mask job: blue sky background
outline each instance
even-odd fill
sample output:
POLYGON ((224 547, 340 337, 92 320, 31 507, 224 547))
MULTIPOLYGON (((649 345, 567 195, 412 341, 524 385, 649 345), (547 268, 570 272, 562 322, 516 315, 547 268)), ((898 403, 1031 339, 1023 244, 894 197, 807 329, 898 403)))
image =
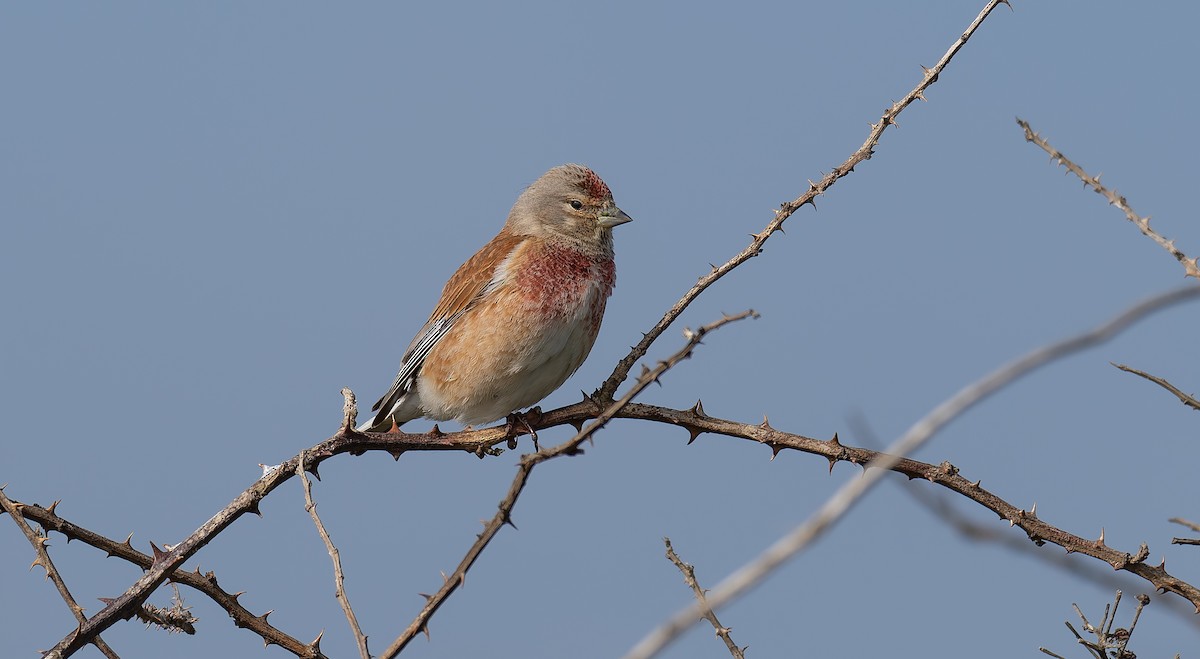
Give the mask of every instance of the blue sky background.
MULTIPOLYGON (((591 359, 543 407, 575 403, 700 275, 740 250, 777 207, 857 149, 886 106, 912 88, 979 11, 984 2, 364 4, 7 3, 0 12, 0 410, 5 420, 0 479, 12 499, 59 505, 65 518, 139 547, 180 541, 256 479, 260 463, 279 463, 337 430, 343 385, 370 402, 389 384, 402 351, 457 266, 495 233, 520 190, 552 165, 580 161, 598 170, 635 222, 617 229, 618 285, 591 359)), ((724 328, 641 400, 685 408, 701 397, 709 414, 822 437, 860 446, 890 440, 959 387, 1029 349, 1091 327, 1143 297, 1181 284, 1180 265, 1021 137, 1017 115, 1122 194, 1191 257, 1200 253, 1196 208, 1197 9, 1191 4, 1017 1, 993 15, 936 84, 884 137, 875 157, 795 216, 758 257, 708 291, 647 356, 659 360, 682 345, 679 331, 752 306, 763 317, 724 328)), ((709 586, 805 518, 859 468, 810 457, 705 434, 691 447, 681 429, 614 421, 584 455, 537 468, 513 516, 520 530, 504 529, 407 657, 617 657, 692 596, 662 552, 664 534, 709 586)), ((1049 545, 1032 556, 964 539, 907 494, 933 486, 893 477, 829 535, 720 617, 751 656, 1033 656, 1041 645, 1072 657, 1072 601, 1097 618, 1116 585, 1078 579, 1054 564, 1064 552, 1049 545)), ((1197 392, 1196 303, 1154 316, 1111 343, 1045 368, 957 420, 916 457, 951 462, 1000 496, 1060 527, 1131 552, 1143 541, 1183 579, 1200 583, 1197 549, 1169 545, 1172 515, 1196 519, 1197 416, 1162 389, 1108 365, 1125 362, 1197 392)), ((484 460, 458 454, 340 456, 325 463, 314 496, 346 566, 348 592, 376 652, 392 641, 463 554, 511 481, 515 454, 484 460)), ((327 654, 354 657, 325 554, 294 480, 265 500, 263 518, 244 518, 186 565, 211 571, 250 608, 305 641, 324 629, 327 654)), ((6 657, 36 657, 75 625, 14 525, 0 518, 0 644, 6 657)), ((240 629, 199 594, 183 591, 201 625, 197 637, 171 636, 124 622, 103 635, 123 657, 287 656, 240 629)), ((55 534, 50 552, 89 614, 140 576, 139 570, 55 534)), ((1194 656, 1200 634, 1190 608, 1156 595, 1130 646, 1141 657, 1194 656)), ((727 657, 709 627, 697 627, 663 656, 727 657)), ((951 501, 962 514, 1006 537, 1024 537, 969 501, 951 501)), ((1107 566, 1073 555, 1065 563, 1111 577, 1107 566)), ((570 428, 542 432, 544 445, 567 439, 570 428)), ((1124 581, 1129 596, 1150 586, 1124 581)))

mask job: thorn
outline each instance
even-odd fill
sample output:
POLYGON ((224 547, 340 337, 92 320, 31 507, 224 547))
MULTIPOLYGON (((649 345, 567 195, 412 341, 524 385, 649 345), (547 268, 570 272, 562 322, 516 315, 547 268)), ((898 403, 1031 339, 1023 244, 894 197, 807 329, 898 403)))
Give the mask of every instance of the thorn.
POLYGON ((834 436, 827 442, 831 445, 837 446, 841 446, 838 434, 835 432, 834 436))
POLYGON ((61 501, 61 499, 56 500, 46 509, 49 514, 54 515, 57 506, 61 501))
POLYGON ((827 457, 829 464, 829 473, 832 474, 833 469, 835 465, 838 461, 838 459, 833 457, 827 457))
POLYGON ((431 637, 429 629, 427 622, 422 628, 422 630, 426 637, 427 641, 431 641, 431 637))
POLYGON ((155 563, 160 562, 168 556, 168 552, 162 551, 153 541, 150 542, 153 552, 153 559, 155 563))
POLYGON ((262 615, 257 617, 257 619, 262 620, 263 623, 267 623, 267 617, 273 613, 273 609, 267 611, 263 614, 262 615))
POLYGON ((323 639, 324 629, 322 629, 317 636, 308 646, 312 650, 319 654, 320 652, 320 641, 323 639))
POLYGON ((771 425, 770 427, 769 420, 767 414, 764 414, 763 422, 761 423, 759 427, 765 430, 772 430, 771 425))
POLYGON ((237 592, 232 594, 231 597, 235 602, 237 602, 241 595, 245 594, 246 591, 239 591, 237 592))
POLYGON ((1103 526, 1099 537, 1095 543, 1097 547, 1105 547, 1105 531, 1103 526))
POLYGON ((1028 513, 1031 518, 1037 519, 1037 504, 1035 501, 1028 513))
POLYGON ((702 402, 699 398, 694 406, 689 410, 695 417, 706 418, 706 415, 702 403, 702 402))
POLYGON ((393 457, 395 461, 399 460, 404 451, 399 449, 394 450, 388 452, 393 457))
POLYGON ((771 461, 774 461, 775 457, 785 448, 782 444, 772 443, 770 447, 772 451, 771 461))
POLYGON ((433 599, 433 595, 425 593, 419 593, 417 594, 424 598, 427 602, 433 599))
POLYGON ((694 426, 684 426, 689 433, 689 437, 687 445, 691 445, 699 435, 701 435, 704 431, 694 426))
POLYGON ((436 422, 433 427, 429 432, 429 434, 436 438, 444 437, 442 436, 446 435, 440 429, 439 425, 436 422))

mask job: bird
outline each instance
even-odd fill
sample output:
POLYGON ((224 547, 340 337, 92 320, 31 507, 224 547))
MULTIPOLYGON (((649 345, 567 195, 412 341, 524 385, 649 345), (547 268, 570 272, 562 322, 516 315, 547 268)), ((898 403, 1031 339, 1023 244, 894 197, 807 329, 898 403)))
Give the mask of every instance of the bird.
POLYGON ((460 266, 445 284, 441 298, 404 353, 393 385, 372 407, 373 417, 356 428, 361 432, 388 432, 415 418, 458 422, 467 427, 489 423, 534 405, 561 386, 585 361, 597 337, 606 305, 615 285, 613 229, 633 219, 616 206, 610 189, 596 173, 581 164, 564 164, 548 170, 519 195, 499 233, 460 266))

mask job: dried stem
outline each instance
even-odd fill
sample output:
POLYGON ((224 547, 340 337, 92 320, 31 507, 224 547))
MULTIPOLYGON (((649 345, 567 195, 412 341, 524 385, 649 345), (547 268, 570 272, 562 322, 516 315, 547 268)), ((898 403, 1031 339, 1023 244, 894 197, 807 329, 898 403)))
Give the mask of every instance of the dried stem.
POLYGON ((744 659, 744 648, 739 648, 730 636, 731 628, 723 626, 707 603, 704 589, 700 587, 695 576, 694 566, 683 561, 674 550, 669 538, 664 538, 667 558, 678 568, 683 575, 685 584, 689 586, 703 609, 703 617, 709 621, 714 628, 716 635, 722 639, 731 655, 737 659, 744 659))
POLYGON ((1090 176, 1081 168, 1052 146, 1048 142, 1032 129, 1029 123, 1017 117, 1016 122, 1024 129, 1025 139, 1041 148, 1050 155, 1051 159, 1064 167, 1079 178, 1086 187, 1090 187, 1123 212, 1127 218, 1145 235, 1161 246, 1182 264, 1185 270, 1185 275, 1200 279, 1200 257, 1190 259, 1181 251, 1176 248, 1173 241, 1164 238, 1150 227, 1150 216, 1139 216, 1128 204, 1125 198, 1100 183, 1100 176, 1090 176))
POLYGON ((312 518, 315 526, 324 543, 333 565, 335 586, 335 595, 346 617, 362 659, 371 659, 367 642, 367 637, 363 634, 344 588, 344 574, 339 553, 317 512, 315 502, 313 498, 311 485, 304 468, 305 459, 302 453, 296 469, 296 474, 300 480, 303 488, 306 503, 305 508, 312 518))
MULTIPOLYGON (((900 438, 868 464, 863 476, 844 485, 808 520, 779 540, 757 557, 724 579, 710 592, 708 604, 715 609, 743 594, 829 529, 890 470, 899 464, 905 456, 921 446, 946 424, 988 396, 1025 374, 1049 362, 1108 340, 1137 320, 1166 306, 1200 296, 1200 286, 1191 286, 1155 296, 1136 305, 1095 329, 1036 350, 1002 367, 980 380, 967 386, 938 406, 915 424, 900 438)), ((642 659, 654 656, 695 622, 700 616, 700 605, 692 605, 678 612, 636 645, 626 657, 642 659)), ((1113 567, 1121 569, 1131 562, 1127 555, 1113 567)), ((1194 604, 1200 605, 1200 592, 1196 592, 1194 604)), ((1103 546, 1103 536, 1095 543, 1103 546)))

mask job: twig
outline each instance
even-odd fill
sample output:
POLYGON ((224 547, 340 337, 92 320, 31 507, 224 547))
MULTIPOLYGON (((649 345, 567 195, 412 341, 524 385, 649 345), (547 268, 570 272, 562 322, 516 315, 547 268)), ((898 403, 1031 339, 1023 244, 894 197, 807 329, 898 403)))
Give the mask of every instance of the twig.
POLYGON ((619 400, 611 404, 590 423, 569 440, 555 447, 522 456, 517 468, 517 472, 504 499, 499 503, 497 512, 484 528, 451 575, 443 577, 443 586, 433 595, 421 593, 426 599, 426 604, 410 624, 379 657, 389 659, 398 655, 417 634, 428 633, 428 621, 453 592, 465 582, 466 573, 503 526, 507 524, 516 528, 512 521, 511 513, 526 484, 533 469, 544 461, 565 455, 578 455, 583 452, 578 447, 628 405, 644 388, 657 381, 667 371, 681 361, 688 358, 706 335, 726 324, 749 317, 757 318, 758 314, 751 309, 733 316, 726 316, 695 331, 685 330, 687 341, 684 347, 667 359, 658 363, 655 368, 646 370, 632 388, 619 400))
POLYGON ((1200 411, 1200 401, 1193 397, 1184 393, 1166 380, 1139 370, 1129 367, 1125 365, 1112 363, 1113 366, 1119 369, 1142 377, 1166 389, 1177 397, 1183 404, 1196 410, 1200 411))
POLYGON ((595 393, 603 401, 611 400, 617 388, 627 377, 634 364, 643 357, 654 342, 704 290, 738 266, 761 253, 764 245, 775 232, 782 231, 784 222, 807 203, 815 206, 815 199, 842 178, 853 172, 856 166, 874 156, 874 149, 889 126, 898 125, 895 120, 903 110, 918 99, 925 100, 924 92, 937 81, 938 77, 954 56, 966 43, 986 17, 1000 4, 1008 4, 1008 0, 990 0, 964 33, 959 36, 939 61, 931 68, 925 68, 922 80, 899 101, 893 102, 883 113, 879 123, 873 123, 867 138, 859 149, 815 183, 810 180, 808 190, 793 200, 781 204, 774 217, 759 233, 751 234, 752 242, 722 265, 713 267, 709 273, 701 277, 662 317, 618 364, 612 373, 595 393))
POLYGON ((1169 522, 1181 525, 1187 527, 1191 530, 1196 532, 1200 532, 1200 524, 1176 517, 1172 517, 1174 518, 1169 518, 1169 522))
MULTIPOLYGON (((1099 626, 1090 623, 1077 604, 1071 605, 1083 623, 1084 631, 1094 636, 1095 640, 1086 639, 1068 622, 1064 623, 1075 637, 1077 643, 1096 659, 1134 659, 1136 655, 1126 650, 1144 607, 1149 604, 1150 598, 1143 594, 1136 597, 1138 603, 1129 627, 1113 629, 1119 605, 1122 598, 1122 591, 1117 590, 1114 601, 1111 605, 1106 604, 1099 626)), ((1065 658, 1043 647, 1038 649, 1043 653, 1061 659, 1065 658)))
MULTIPOLYGON (((907 455, 921 446, 946 424, 990 395, 1025 374, 1049 362, 1105 341, 1146 315, 1162 308, 1200 295, 1200 286, 1191 286, 1155 296, 1136 305, 1093 330, 1038 349, 998 369, 982 379, 969 385, 938 406, 915 424, 884 453, 868 464, 863 476, 844 485, 812 516, 757 557, 721 581, 709 594, 709 604, 714 610, 744 593, 821 535, 837 521, 891 469, 907 455)), ((627 659, 644 659, 654 656, 699 618, 699 605, 692 605, 678 612, 665 623, 645 637, 626 655, 627 659)))
MULTIPOLYGON (((4 486, 0 486, 0 508, 9 515, 24 534, 35 550, 37 557, 30 567, 41 565, 45 571, 46 575, 53 583, 75 619, 82 625, 87 619, 83 612, 83 608, 78 605, 61 576, 45 548, 49 540, 48 535, 39 534, 27 524, 21 512, 22 505, 11 500, 3 493, 4 486)), ((119 659, 119 655, 98 635, 90 641, 100 652, 110 659, 119 659)))
POLYGON ((722 639, 730 653, 736 659, 744 659, 744 648, 739 648, 730 636, 731 629, 722 625, 711 608, 707 605, 705 591, 698 583, 695 576, 694 566, 683 561, 674 550, 669 538, 664 537, 667 558, 680 570, 684 577, 685 584, 691 588, 695 596, 702 606, 703 610, 703 617, 709 621, 714 628, 716 635, 722 639))
POLYGON ((1081 168, 1052 146, 1031 128, 1029 123, 1017 117, 1016 121, 1024 131, 1026 141, 1033 143, 1049 154, 1051 159, 1064 167, 1079 178, 1086 187, 1090 187, 1123 212, 1127 218, 1145 235, 1161 246, 1182 264, 1185 270, 1185 275, 1200 279, 1200 257, 1189 259, 1183 252, 1176 248, 1173 241, 1164 238, 1150 227, 1150 216, 1139 216, 1128 204, 1124 197, 1104 186, 1100 182, 1100 176, 1090 176, 1081 168))
POLYGON ((360 653, 361 659, 371 659, 368 648, 367 637, 363 634, 344 588, 344 574, 340 558, 340 553, 334 544, 316 510, 316 504, 313 498, 311 485, 304 467, 305 460, 303 454, 297 465, 296 473, 302 484, 306 503, 305 508, 312 518, 315 526, 324 543, 333 565, 335 585, 335 596, 344 612, 360 653))
MULTIPOLYGON (((198 569, 193 572, 177 570, 169 575, 171 581, 185 585, 205 595, 226 611, 238 627, 250 629, 268 644, 274 644, 303 659, 327 659, 319 650, 319 636, 314 642, 306 644, 268 624, 266 615, 255 616, 239 603, 238 599, 243 593, 229 593, 221 588, 212 572, 201 574, 198 569)), ((39 524, 46 532, 57 531, 70 540, 77 540, 144 569, 149 569, 154 562, 152 557, 134 549, 131 544, 132 535, 125 542, 118 542, 69 521, 58 515, 53 506, 49 509, 33 504, 14 502, 18 507, 22 516, 39 524)))

